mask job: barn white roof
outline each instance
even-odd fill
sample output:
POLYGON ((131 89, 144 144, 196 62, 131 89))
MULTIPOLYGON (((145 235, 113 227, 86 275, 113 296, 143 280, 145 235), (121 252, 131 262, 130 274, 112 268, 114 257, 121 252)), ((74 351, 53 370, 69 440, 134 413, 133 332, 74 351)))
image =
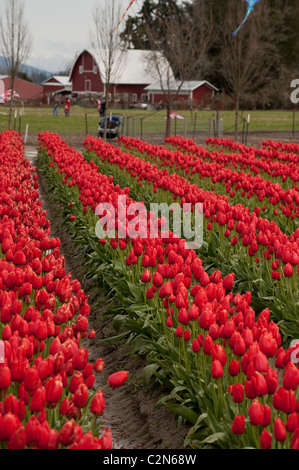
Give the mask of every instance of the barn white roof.
POLYGON ((144 88, 146 91, 153 92, 161 92, 163 88, 175 92, 181 85, 180 91, 182 93, 186 93, 191 92, 203 85, 205 85, 215 91, 219 91, 217 88, 207 81, 184 81, 182 85, 181 81, 175 80, 171 80, 168 82, 164 82, 156 81, 144 88))
POLYGON ((69 80, 69 76, 65 76, 53 75, 45 80, 42 84, 43 85, 47 84, 50 85, 50 83, 47 83, 52 79, 54 79, 60 83, 64 86, 72 85, 71 84, 69 80))
MULTIPOLYGON (((125 54, 123 70, 121 72, 119 77, 118 82, 124 84, 142 84, 151 83, 159 78, 154 66, 149 66, 149 60, 151 52, 142 50, 128 50, 125 54)), ((160 54, 161 65, 163 68, 165 73, 170 67, 166 59, 160 54)))
MULTIPOLYGON (((149 84, 159 79, 159 77, 153 66, 149 67, 149 62, 148 60, 151 53, 150 51, 131 49, 129 49, 121 53, 123 56, 120 61, 120 66, 116 76, 115 83, 114 84, 142 85, 149 84)), ((105 68, 103 65, 105 54, 100 52, 96 53, 93 51, 85 49, 85 51, 90 53, 94 58, 98 66, 103 82, 105 81, 101 73, 105 68)), ((161 68, 165 73, 170 70, 170 75, 173 76, 171 69, 167 60, 162 55, 157 53, 161 64, 161 68)), ((84 51, 78 55, 78 57, 74 64, 73 68, 70 74, 69 80, 71 79, 74 67, 78 59, 84 51)))

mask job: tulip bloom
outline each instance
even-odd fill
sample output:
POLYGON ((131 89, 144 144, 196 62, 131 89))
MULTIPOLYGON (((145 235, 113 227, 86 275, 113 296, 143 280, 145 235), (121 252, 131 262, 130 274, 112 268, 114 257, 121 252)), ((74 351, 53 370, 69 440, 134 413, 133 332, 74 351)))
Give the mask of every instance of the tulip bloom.
POLYGON ((250 423, 255 426, 262 426, 263 424, 264 416, 264 412, 263 407, 259 401, 258 400, 254 400, 252 404, 250 406, 248 410, 250 418, 250 423))
POLYGON ((265 429, 264 429, 261 434, 260 443, 262 449, 271 449, 272 445, 272 437, 270 433, 265 429))
POLYGON ((52 377, 47 380, 45 388, 46 390, 46 396, 47 402, 52 403, 58 403, 59 400, 62 394, 63 388, 63 384, 61 379, 57 377, 52 377))
POLYGON ((280 418, 276 418, 274 422, 274 436, 276 440, 277 441, 281 442, 285 441, 287 436, 286 433, 285 427, 281 419, 280 418))
POLYGON ((223 367, 220 361, 216 359, 212 362, 211 373, 212 377, 215 379, 221 378, 223 375, 223 367))
POLYGON ((127 379, 129 375, 129 372, 127 371, 120 371, 110 375, 108 378, 108 383, 112 389, 115 389, 121 386, 127 379))
POLYGON ((235 275, 236 274, 232 273, 223 278, 223 285, 224 289, 229 290, 231 290, 232 289, 235 277, 235 275))
POLYGON ((297 387, 299 383, 299 371, 293 362, 290 362, 284 371, 283 380, 283 387, 287 390, 292 390, 296 391, 297 387))
POLYGON ((4 390, 8 388, 10 384, 11 378, 11 372, 9 367, 5 366, 0 366, 0 390, 4 390))
POLYGON ((234 419, 231 429, 234 434, 236 435, 240 435, 244 433, 245 431, 245 416, 243 415, 237 415, 234 419))
POLYGON ((235 403, 242 403, 244 399, 244 388, 242 384, 238 383, 234 385, 230 385, 228 388, 228 391, 231 395, 235 403))
POLYGON ((34 391, 30 404, 30 410, 33 412, 40 412, 44 409, 46 402, 46 391, 44 387, 39 387, 34 391))
POLYGON ((98 415, 103 415, 105 408, 105 400, 103 392, 100 390, 98 391, 97 391, 92 400, 91 404, 91 408, 90 408, 92 413, 98 415))

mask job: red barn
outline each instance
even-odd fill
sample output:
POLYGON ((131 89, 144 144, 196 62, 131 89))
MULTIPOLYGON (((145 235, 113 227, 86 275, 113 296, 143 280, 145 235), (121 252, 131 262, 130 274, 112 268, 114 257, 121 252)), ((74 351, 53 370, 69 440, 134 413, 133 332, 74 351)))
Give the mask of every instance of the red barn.
MULTIPOLYGON (((41 101, 43 97, 43 87, 34 83, 18 78, 15 79, 14 88, 15 92, 20 96, 19 100, 26 101, 41 101)), ((11 80, 9 76, 0 76, 0 80, 4 83, 4 92, 11 89, 11 80)))
POLYGON ((162 88, 160 80, 144 88, 148 94, 148 98, 149 102, 156 104, 160 102, 165 102, 165 98, 162 89, 163 89, 172 94, 176 95, 176 101, 180 100, 187 103, 191 106, 208 106, 212 102, 215 95, 218 91, 218 89, 207 81, 184 81, 178 93, 178 90, 182 82, 173 80, 168 85, 165 83, 162 88))
POLYGON ((85 49, 79 56, 75 62, 73 66, 72 70, 70 74, 70 80, 72 83, 72 93, 80 95, 88 93, 95 93, 99 94, 104 92, 104 84, 103 84, 98 66, 92 54, 85 49))
MULTIPOLYGON (((124 56, 114 83, 111 84, 110 91, 110 98, 114 101, 132 102, 147 101, 147 94, 145 87, 159 78, 152 70, 148 71, 148 66, 147 57, 150 51, 134 50, 128 50, 123 52, 124 56)), ((72 83, 72 93, 78 96, 91 93, 104 94, 105 88, 105 78, 103 73, 104 67, 100 56, 96 59, 94 55, 85 49, 78 57, 73 66, 70 76, 70 80, 72 83)), ((164 58, 165 63, 165 67, 170 67, 164 58)))
POLYGON ((59 93, 65 93, 63 92, 71 93, 72 89, 72 85, 70 81, 68 76, 55 76, 53 75, 47 79, 42 83, 43 89, 44 103, 45 103, 49 104, 51 98, 54 94, 59 93))

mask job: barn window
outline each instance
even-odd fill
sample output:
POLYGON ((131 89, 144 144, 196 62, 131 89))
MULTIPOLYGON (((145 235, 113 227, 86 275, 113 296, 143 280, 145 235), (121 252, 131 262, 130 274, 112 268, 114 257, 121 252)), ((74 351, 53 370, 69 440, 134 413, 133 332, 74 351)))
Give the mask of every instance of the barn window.
POLYGON ((97 72, 97 66, 94 66, 93 71, 93 72, 96 76, 97 72))
POLYGON ((141 94, 141 100, 142 102, 146 102, 148 99, 148 95, 146 94, 141 94))
POLYGON ((81 66, 83 65, 79 66, 79 74, 82 74, 83 72, 83 66, 81 66))
POLYGON ((134 93, 132 95, 132 101, 135 102, 137 101, 137 95, 138 94, 134 93))

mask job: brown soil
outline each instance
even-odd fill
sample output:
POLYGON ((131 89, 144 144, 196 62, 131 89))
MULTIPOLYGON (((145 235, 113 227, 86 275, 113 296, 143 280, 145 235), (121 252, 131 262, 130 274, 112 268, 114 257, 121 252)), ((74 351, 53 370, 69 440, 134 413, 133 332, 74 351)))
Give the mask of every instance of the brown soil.
MULTIPOLYGON (((91 283, 82 276, 82 258, 74 257, 75 249, 73 242, 62 224, 62 220, 54 206, 50 203, 48 189, 38 170, 40 198, 47 213, 47 217, 51 223, 51 236, 61 238, 61 252, 64 256, 66 261, 66 271, 72 273, 72 277, 79 280, 86 294, 90 296, 89 301, 91 308, 91 314, 89 318, 90 328, 94 328, 97 333, 94 343, 90 345, 90 360, 93 361, 101 357, 105 362, 105 367, 96 384, 96 388, 102 388, 107 382, 107 378, 110 374, 119 370, 128 370, 130 374, 127 382, 120 389, 112 390, 108 387, 104 391, 106 403, 103 426, 110 428, 115 447, 125 449, 184 449, 184 438, 191 426, 183 425, 178 429, 174 415, 164 407, 156 408, 157 401, 169 392, 160 388, 151 394, 142 385, 141 375, 146 364, 145 360, 136 356, 123 344, 110 345, 98 342, 100 339, 116 335, 111 326, 111 319, 104 315, 108 302, 105 291, 99 289, 95 292, 91 283), (101 306, 94 306, 101 299, 101 306)), ((35 147, 26 146, 26 154, 32 164, 36 165, 35 147)))
MULTIPOLYGON (((264 132, 249 132, 247 141, 247 145, 250 146, 256 147, 264 140, 273 139, 271 140, 280 141, 287 143, 292 142, 299 143, 299 132, 296 132, 294 138, 291 132, 264 132)), ((82 148, 82 145, 85 139, 85 132, 72 134, 60 134, 60 137, 67 142, 70 146, 74 146, 79 152, 82 148)), ((153 144, 162 144, 165 136, 162 132, 161 134, 151 135, 145 135, 143 139, 153 144)), ((29 134, 27 140, 27 146, 36 146, 37 138, 37 134, 29 134)), ((209 137, 207 134, 203 135, 200 135, 193 140, 200 145, 205 145, 205 139, 209 137)), ((234 140, 234 133, 225 133, 222 137, 234 140)), ((238 142, 242 144, 242 134, 240 131, 238 142)), ((117 145, 116 139, 111 141, 111 143, 117 145)), ((191 134, 188 138, 194 138, 191 134)))

